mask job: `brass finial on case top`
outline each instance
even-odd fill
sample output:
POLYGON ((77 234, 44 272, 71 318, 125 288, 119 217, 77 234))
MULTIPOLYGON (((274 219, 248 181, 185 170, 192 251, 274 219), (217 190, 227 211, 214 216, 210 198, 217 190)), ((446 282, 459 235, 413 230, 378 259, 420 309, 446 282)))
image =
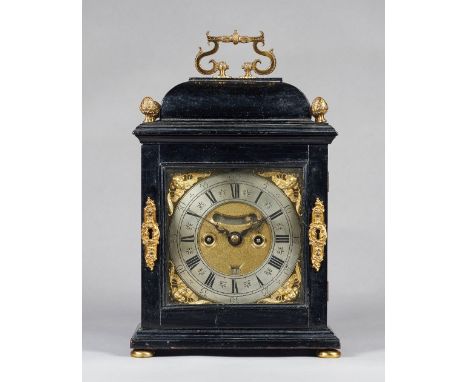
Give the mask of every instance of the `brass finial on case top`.
POLYGON ((312 116, 315 118, 315 122, 318 123, 326 123, 327 121, 325 118, 325 114, 326 114, 328 110, 328 106, 325 100, 321 97, 316 97, 313 101, 310 108, 312 116))
POLYGON ((145 116, 143 123, 150 123, 155 121, 159 116, 161 108, 161 106, 158 102, 151 98, 152 97, 147 96, 142 99, 140 106, 140 110, 145 116))

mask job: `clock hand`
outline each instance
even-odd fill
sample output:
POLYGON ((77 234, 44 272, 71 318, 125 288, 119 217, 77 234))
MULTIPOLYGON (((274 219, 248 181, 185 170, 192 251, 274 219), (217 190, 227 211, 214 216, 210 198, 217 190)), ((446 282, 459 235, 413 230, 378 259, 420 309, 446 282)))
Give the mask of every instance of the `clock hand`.
POLYGON ((214 223, 210 221, 209 221, 216 229, 219 232, 224 234, 228 237, 230 236, 230 232, 227 230, 223 228, 219 227, 218 223, 214 223))
POLYGON ((202 216, 200 216, 201 219, 207 222, 215 227, 218 232, 225 234, 229 237, 230 233, 230 232, 223 228, 219 227, 219 224, 212 221, 202 216))
POLYGON ((249 227, 240 232, 241 237, 242 237, 248 232, 253 229, 255 229, 261 227, 262 224, 266 221, 268 217, 265 217, 255 222, 249 227))

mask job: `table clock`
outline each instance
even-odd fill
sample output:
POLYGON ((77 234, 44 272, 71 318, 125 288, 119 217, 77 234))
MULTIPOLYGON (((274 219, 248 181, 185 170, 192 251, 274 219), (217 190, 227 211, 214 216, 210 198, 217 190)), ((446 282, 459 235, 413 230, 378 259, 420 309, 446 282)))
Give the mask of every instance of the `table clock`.
POLYGON ((327 103, 319 96, 310 103, 300 90, 279 78, 253 77, 271 74, 277 65, 273 50, 263 50, 265 35, 243 36, 235 32, 228 36, 206 35, 211 49, 205 52, 200 48, 195 59, 196 70, 207 77, 192 78, 170 89, 160 104, 146 96, 139 105, 145 120, 133 131, 141 144, 141 321, 130 341, 132 357, 145 358, 160 354, 194 353, 199 354, 305 354, 326 358, 340 357, 340 341, 327 326, 327 240, 328 146, 338 133, 326 122, 327 103), (238 78, 229 77, 229 64, 213 59, 204 64, 202 60, 216 53, 222 43, 243 44, 252 43, 254 52, 269 63, 255 59, 242 65, 244 74, 238 78))

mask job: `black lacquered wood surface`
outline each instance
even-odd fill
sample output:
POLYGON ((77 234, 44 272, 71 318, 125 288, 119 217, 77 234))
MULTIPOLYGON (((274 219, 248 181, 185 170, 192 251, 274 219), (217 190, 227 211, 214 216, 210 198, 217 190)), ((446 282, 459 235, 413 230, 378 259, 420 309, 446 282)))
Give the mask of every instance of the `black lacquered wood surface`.
POLYGON ((308 115, 308 101, 297 88, 275 79, 251 82, 241 81, 192 80, 177 86, 171 90, 162 102, 161 119, 153 123, 139 125, 134 133, 142 143, 142 185, 141 206, 142 212, 147 196, 153 198, 157 205, 157 217, 161 233, 158 260, 152 272, 145 266, 143 248, 141 253, 142 299, 141 323, 131 341, 131 348, 162 350, 197 351, 247 349, 258 351, 262 349, 306 350, 311 349, 340 348, 339 340, 327 326, 327 254, 325 246, 325 258, 318 273, 312 269, 307 234, 311 210, 316 197, 320 197, 328 211, 328 146, 338 133, 329 125, 312 123, 308 115), (201 169, 203 168, 236 169, 249 168, 294 168, 302 173, 304 190, 302 223, 303 229, 302 277, 305 288, 301 303, 276 305, 223 305, 219 304, 201 305, 175 305, 168 302, 168 249, 167 234, 168 218, 166 198, 168 183, 167 173, 172 169, 201 169))

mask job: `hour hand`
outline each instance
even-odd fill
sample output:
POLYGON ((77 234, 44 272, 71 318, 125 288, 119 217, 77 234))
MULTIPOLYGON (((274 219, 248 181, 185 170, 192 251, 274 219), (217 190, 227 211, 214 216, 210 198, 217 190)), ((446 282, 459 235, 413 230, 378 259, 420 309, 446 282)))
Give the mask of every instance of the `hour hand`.
POLYGON ((253 222, 250 227, 247 228, 240 232, 240 234, 242 237, 248 232, 251 230, 259 228, 265 222, 267 218, 263 218, 259 220, 253 222))
POLYGON ((205 217, 204 217, 192 212, 189 212, 189 214, 194 216, 214 226, 218 232, 223 233, 227 235, 229 235, 229 232, 223 228, 220 227, 219 224, 205 217))
POLYGON ((225 236, 229 236, 229 231, 224 228, 220 227, 218 223, 214 222, 210 219, 203 219, 214 226, 218 232, 225 234, 227 235, 225 236))

